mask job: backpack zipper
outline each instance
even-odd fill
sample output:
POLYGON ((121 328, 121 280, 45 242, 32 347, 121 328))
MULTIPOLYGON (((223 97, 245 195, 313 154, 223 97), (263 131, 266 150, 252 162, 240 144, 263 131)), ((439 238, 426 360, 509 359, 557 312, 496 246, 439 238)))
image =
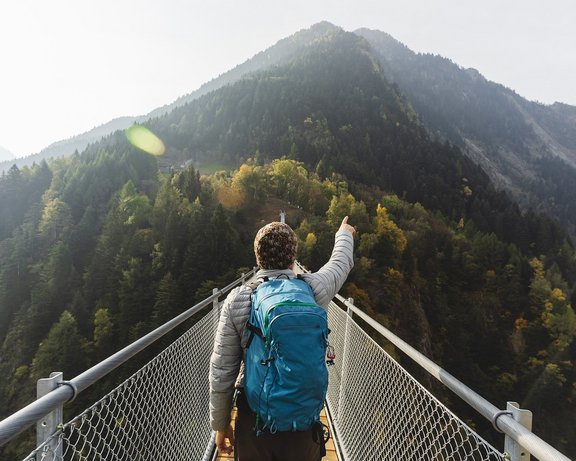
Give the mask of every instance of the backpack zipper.
POLYGON ((262 302, 267 299, 273 296, 280 295, 290 294, 299 293, 303 293, 303 291, 301 290, 290 290, 288 291, 276 292, 270 293, 262 298, 258 300, 258 303, 256 307, 255 305, 255 310, 258 310, 262 302))
MULTIPOLYGON (((301 302, 281 302, 276 304, 275 304, 269 309, 264 318, 264 326, 263 324, 264 333, 266 336, 270 321, 269 319, 272 312, 278 307, 287 305, 292 306, 301 306, 301 307, 305 306, 322 308, 316 304, 307 303, 301 302)), ((278 315, 280 317, 287 314, 286 313, 278 315)), ((309 313, 312 315, 319 315, 317 314, 309 313)))

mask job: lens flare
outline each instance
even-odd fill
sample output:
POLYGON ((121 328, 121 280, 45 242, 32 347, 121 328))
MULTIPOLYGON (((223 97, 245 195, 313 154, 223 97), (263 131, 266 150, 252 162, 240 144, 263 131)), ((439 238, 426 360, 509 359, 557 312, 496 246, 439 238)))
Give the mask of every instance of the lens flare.
POLYGON ((134 146, 142 150, 143 151, 156 156, 162 156, 165 152, 165 146, 162 140, 147 128, 141 125, 135 124, 124 131, 129 142, 134 146))

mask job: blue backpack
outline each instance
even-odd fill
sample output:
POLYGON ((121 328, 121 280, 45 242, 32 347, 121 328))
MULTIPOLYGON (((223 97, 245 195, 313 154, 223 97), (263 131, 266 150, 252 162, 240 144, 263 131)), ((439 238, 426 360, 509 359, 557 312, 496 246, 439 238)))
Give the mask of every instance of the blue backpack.
POLYGON ((246 350, 244 391, 250 407, 257 414, 256 433, 268 428, 271 433, 278 431, 301 431, 309 429, 319 418, 325 399, 328 381, 326 358, 326 349, 328 345, 328 328, 326 311, 316 303, 311 287, 303 279, 276 279, 270 280, 266 279, 253 291, 251 312, 247 327, 251 331, 246 350))

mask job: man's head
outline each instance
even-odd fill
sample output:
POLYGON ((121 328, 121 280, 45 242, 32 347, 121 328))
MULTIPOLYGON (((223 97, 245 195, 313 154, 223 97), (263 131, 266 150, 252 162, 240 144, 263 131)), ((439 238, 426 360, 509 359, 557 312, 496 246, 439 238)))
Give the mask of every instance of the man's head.
POLYGON ((254 250, 258 266, 263 269, 285 269, 290 268, 296 259, 297 247, 297 238, 295 233, 287 224, 279 222, 272 222, 261 228, 256 235, 254 242, 254 250))

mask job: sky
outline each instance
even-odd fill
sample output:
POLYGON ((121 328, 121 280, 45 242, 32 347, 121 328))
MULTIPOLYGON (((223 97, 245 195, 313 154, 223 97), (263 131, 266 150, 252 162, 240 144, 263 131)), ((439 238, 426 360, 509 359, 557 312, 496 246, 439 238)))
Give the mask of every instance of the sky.
POLYGON ((466 68, 473 67, 489 79, 511 88, 527 99, 547 104, 559 101, 576 106, 576 3, 572 0, 486 0, 473 2, 468 0, 282 0, 212 0, 7 0, 0 3, 0 145, 18 157, 35 153, 54 142, 82 133, 119 116, 145 114, 188 93, 293 33, 324 20, 350 31, 363 27, 385 31, 416 52, 439 54, 466 68))

